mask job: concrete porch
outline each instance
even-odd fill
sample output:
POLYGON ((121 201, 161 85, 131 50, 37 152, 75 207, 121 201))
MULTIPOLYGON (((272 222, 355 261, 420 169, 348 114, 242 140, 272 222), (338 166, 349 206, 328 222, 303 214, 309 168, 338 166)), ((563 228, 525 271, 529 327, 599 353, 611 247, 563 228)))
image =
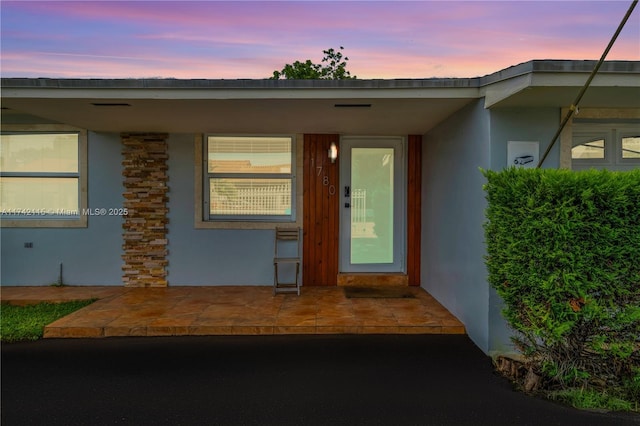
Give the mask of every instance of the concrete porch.
POLYGON ((343 287, 303 287, 300 296, 285 294, 273 295, 271 286, 170 287, 166 288, 87 287, 2 287, 0 297, 3 303, 25 304, 43 301, 55 302, 94 298, 98 301, 45 327, 45 338, 132 336, 211 335, 331 334, 465 334, 465 326, 422 288, 408 288, 415 298, 346 298, 343 287))

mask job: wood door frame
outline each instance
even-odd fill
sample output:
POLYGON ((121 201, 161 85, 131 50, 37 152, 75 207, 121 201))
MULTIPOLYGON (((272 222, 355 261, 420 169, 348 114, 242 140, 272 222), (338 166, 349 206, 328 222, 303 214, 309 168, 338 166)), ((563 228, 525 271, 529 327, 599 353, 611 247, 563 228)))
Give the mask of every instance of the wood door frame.
POLYGON ((409 286, 420 286, 421 280, 421 219, 422 215, 421 211, 422 201, 421 193, 422 173, 422 135, 409 135, 407 142, 407 155, 408 159, 407 170, 407 206, 406 210, 407 218, 407 239, 406 264, 409 286))
POLYGON ((303 146, 303 285, 312 286, 337 286, 338 266, 339 209, 338 179, 339 157, 333 164, 328 157, 329 146, 333 143, 339 146, 339 134, 305 134, 303 146))
MULTIPOLYGON (((340 134, 305 134, 303 146, 303 286, 334 286, 338 284, 339 266, 339 194, 339 165, 340 157, 332 164, 328 157, 328 151, 332 142, 339 148, 340 134)), ((407 165, 406 173, 407 183, 406 206, 407 233, 406 238, 406 274, 410 286, 419 286, 421 273, 421 223, 422 135, 409 135, 407 139, 407 165)))

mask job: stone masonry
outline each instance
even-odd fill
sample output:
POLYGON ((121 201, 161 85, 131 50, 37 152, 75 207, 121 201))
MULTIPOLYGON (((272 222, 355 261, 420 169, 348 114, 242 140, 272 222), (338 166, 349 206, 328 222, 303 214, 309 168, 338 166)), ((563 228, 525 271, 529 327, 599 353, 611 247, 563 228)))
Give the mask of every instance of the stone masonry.
POLYGON ((123 149, 124 205, 127 210, 123 223, 123 281, 126 287, 165 287, 169 284, 167 280, 168 208, 168 175, 166 134, 150 134, 126 133, 121 135, 123 149))

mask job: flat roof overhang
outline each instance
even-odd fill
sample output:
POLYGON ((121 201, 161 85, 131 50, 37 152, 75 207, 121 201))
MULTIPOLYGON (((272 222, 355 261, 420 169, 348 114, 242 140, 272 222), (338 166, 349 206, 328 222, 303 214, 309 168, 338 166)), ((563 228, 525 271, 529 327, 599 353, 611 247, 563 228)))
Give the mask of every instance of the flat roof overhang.
MULTIPOLYGON (((2 107, 7 107, 17 115, 23 113, 95 131, 112 132, 142 131, 188 133, 212 132, 255 133, 339 133, 383 135, 396 134, 421 134, 478 97, 478 88, 466 88, 447 90, 437 88, 424 90, 388 89, 329 89, 325 90, 311 89, 122 89, 109 90, 99 89, 66 89, 62 91, 46 89, 25 90, 21 89, 3 89, 2 107)), ((10 110, 3 110, 4 115, 10 110)))
MULTIPOLYGON (((2 79, 2 121, 32 123, 40 119, 67 124, 99 132, 254 133, 333 133, 383 135, 408 134, 423 134, 474 100, 483 99, 485 108, 532 107, 565 107, 571 105, 597 61, 554 61, 546 60, 523 63, 484 77, 457 79, 377 80, 211 80, 133 79, 108 80, 94 79, 2 79)), ((640 108, 640 62, 612 61, 604 63, 581 103, 581 107, 616 108, 640 108)))
MULTIPOLYGON (((542 107, 568 107, 573 103, 589 76, 588 74, 569 73, 571 74, 527 74, 486 86, 481 89, 481 93, 485 101, 485 108, 542 107)), ((591 83, 580 102, 580 107, 607 108, 640 108, 640 74, 597 74, 591 83)))

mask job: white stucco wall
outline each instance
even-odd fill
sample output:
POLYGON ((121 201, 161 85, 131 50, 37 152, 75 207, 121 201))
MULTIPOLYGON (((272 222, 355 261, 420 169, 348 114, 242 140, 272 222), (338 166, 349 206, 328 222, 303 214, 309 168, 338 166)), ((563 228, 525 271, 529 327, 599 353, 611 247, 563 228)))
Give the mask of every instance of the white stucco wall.
MULTIPOLYGON (((491 170, 501 170, 507 167, 507 141, 538 141, 540 145, 540 156, 546 150, 560 123, 560 110, 556 108, 514 108, 509 109, 496 109, 491 111, 491 170)), ((492 287, 489 292, 489 332, 488 349, 490 353, 506 353, 515 351, 510 339, 513 333, 509 328, 501 313, 503 306, 503 301, 492 287)), ((558 140, 550 152, 543 165, 544 168, 555 168, 559 167, 560 140, 558 140)))
POLYGON ((488 320, 489 290, 483 256, 485 251, 482 225, 486 203, 482 187, 484 179, 478 168, 490 168, 489 111, 484 109, 482 101, 476 101, 459 111, 425 135, 423 142, 422 221, 422 286, 465 324, 469 336, 483 351, 488 352, 489 327, 488 320))
MULTIPOLYGON (((170 286, 191 285, 271 285, 273 278, 273 230, 234 230, 194 229, 194 177, 195 163, 193 134, 171 134, 168 139, 169 151, 169 189, 168 278, 170 286)), ((48 285, 58 281, 59 263, 63 263, 63 283, 70 285, 122 285, 122 219, 117 216, 94 216, 88 218, 88 227, 64 229, 48 228, 1 228, 1 285, 48 285), (33 248, 24 248, 24 242, 33 242, 33 248)), ((102 134, 88 132, 88 206, 92 209, 121 207, 123 200, 121 140, 119 134, 102 134)))
POLYGON ((273 230, 242 230, 196 229, 194 218, 195 192, 195 169, 194 134, 171 134, 168 140, 169 150, 169 190, 168 276, 169 286, 194 285, 269 285, 273 283, 273 230))
MULTIPOLYGON (((50 285, 58 280, 60 263, 63 263, 63 283, 70 285, 122 285, 122 247, 122 220, 120 216, 89 216, 87 228, 0 228, 1 254, 1 269, 0 281, 3 286, 16 285, 50 285), (24 248, 26 242, 33 242, 33 248, 24 248)), ((88 132, 88 205, 90 209, 117 208, 122 206, 121 144, 119 135, 88 132)))

